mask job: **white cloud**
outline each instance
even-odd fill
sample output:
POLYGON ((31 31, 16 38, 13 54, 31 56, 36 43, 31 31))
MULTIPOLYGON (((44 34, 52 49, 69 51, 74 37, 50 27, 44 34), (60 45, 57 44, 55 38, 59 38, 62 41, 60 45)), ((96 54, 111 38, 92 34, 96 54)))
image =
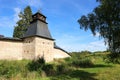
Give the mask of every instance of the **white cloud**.
POLYGON ((18 15, 20 13, 21 9, 19 8, 14 8, 14 13, 15 11, 14 18, 14 22, 16 22, 20 19, 18 15))
POLYGON ((86 45, 89 50, 92 51, 102 51, 106 50, 107 46, 105 46, 105 44, 103 40, 99 40, 99 41, 90 42, 90 43, 86 45))
POLYGON ((97 31, 95 37, 99 37, 100 35, 99 31, 98 33, 97 31))
POLYGON ((6 16, 2 16, 2 18, 0 15, 0 29, 1 27, 0 34, 1 34, 7 37, 12 37, 12 36, 14 25, 13 17, 9 16, 10 17, 6 16))
POLYGON ((18 15, 21 9, 19 8, 15 8, 13 9, 15 13, 13 15, 9 16, 0 16, 0 27, 4 27, 13 28, 15 24, 19 19, 18 15))
POLYGON ((87 50, 92 52, 97 51, 105 51, 107 47, 108 46, 105 46, 103 41, 94 41, 96 42, 91 42, 86 44, 84 43, 85 44, 80 43, 76 44, 72 43, 74 44, 69 43, 71 44, 64 44, 66 43, 60 44, 57 46, 61 45, 59 46, 61 47, 69 52, 76 51, 82 51, 87 50))
POLYGON ((2 17, 0 17, 0 27, 10 27, 8 28, 13 27, 14 21, 13 23, 12 17, 4 16, 2 17))
POLYGON ((61 38, 59 35, 59 38, 56 38, 56 42, 58 45, 59 46, 68 51, 68 52, 77 51, 82 51, 86 50, 94 52, 95 51, 102 51, 106 50, 107 46, 106 47, 103 40, 97 40, 95 39, 91 36, 80 36, 80 37, 68 35, 63 35, 61 38), (85 43, 84 41, 85 41, 88 40, 88 42, 85 43), (90 39, 94 39, 91 41, 89 41, 90 39))

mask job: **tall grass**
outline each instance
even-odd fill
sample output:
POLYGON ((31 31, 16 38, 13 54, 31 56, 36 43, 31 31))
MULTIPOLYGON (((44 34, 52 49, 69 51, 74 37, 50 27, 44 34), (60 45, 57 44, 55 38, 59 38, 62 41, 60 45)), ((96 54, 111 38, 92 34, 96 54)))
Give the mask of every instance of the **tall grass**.
POLYGON ((106 54, 100 53, 95 53, 85 52, 87 51, 83 52, 71 53, 72 58, 58 59, 57 59, 53 62, 49 63, 45 63, 44 59, 42 58, 41 58, 37 60, 29 61, 31 60, 13 61, 0 61, 0 80, 119 80, 120 76, 119 78, 120 74, 119 75, 120 68, 119 70, 120 65, 118 65, 110 63, 111 64, 105 63, 103 59, 105 58, 106 54), (108 76, 111 79, 107 79, 108 76))
POLYGON ((0 61, 0 77, 11 78, 9 77, 14 77, 18 74, 20 73, 23 75, 21 76, 26 76, 27 71, 28 73, 28 68, 27 70, 26 66, 29 61, 25 60, 27 61, 22 60, 24 61, 8 61, 4 60, 6 61, 0 61))

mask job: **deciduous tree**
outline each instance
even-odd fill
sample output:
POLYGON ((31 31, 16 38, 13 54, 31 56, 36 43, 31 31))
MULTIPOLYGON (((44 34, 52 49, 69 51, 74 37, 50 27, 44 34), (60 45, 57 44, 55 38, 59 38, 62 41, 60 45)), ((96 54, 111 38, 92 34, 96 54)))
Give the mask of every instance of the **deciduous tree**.
POLYGON ((78 21, 80 25, 80 28, 86 30, 90 29, 95 36, 96 32, 99 32, 101 37, 103 37, 105 41, 108 44, 109 48, 110 52, 111 50, 112 55, 112 59, 119 57, 120 59, 120 0, 98 0, 96 1, 100 3, 99 4, 93 11, 93 12, 88 14, 87 16, 83 15, 78 21))

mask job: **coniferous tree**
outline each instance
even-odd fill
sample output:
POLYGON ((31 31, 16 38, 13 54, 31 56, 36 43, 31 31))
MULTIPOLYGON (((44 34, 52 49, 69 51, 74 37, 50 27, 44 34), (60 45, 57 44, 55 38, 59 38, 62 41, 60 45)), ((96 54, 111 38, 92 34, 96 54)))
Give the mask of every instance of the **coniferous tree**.
POLYGON ((30 23, 32 20, 32 12, 30 6, 27 6, 24 10, 24 11, 19 13, 19 15, 18 15, 20 19, 16 24, 17 24, 14 29, 13 36, 13 37, 18 38, 24 37, 23 36, 25 32, 26 32, 28 27, 29 27, 30 23))

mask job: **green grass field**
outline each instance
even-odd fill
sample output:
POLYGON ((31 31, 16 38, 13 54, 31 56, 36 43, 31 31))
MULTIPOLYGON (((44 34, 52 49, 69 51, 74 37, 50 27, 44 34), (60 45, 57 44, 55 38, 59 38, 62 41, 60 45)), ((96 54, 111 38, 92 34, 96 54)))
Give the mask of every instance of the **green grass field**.
POLYGON ((37 66, 38 69, 35 69, 37 67, 33 67, 37 64, 31 65, 33 66, 29 69, 34 69, 36 70, 29 70, 28 65, 31 61, 24 60, 20 61, 0 61, 0 80, 120 80, 120 65, 118 64, 108 63, 104 63, 106 62, 102 59, 106 56, 105 55, 104 53, 88 54, 83 54, 73 53, 71 58, 56 60, 54 62, 48 63, 43 66, 43 68, 40 68, 37 66), (88 65, 91 64, 93 65, 88 65), (91 61, 88 61, 89 60, 91 61))

